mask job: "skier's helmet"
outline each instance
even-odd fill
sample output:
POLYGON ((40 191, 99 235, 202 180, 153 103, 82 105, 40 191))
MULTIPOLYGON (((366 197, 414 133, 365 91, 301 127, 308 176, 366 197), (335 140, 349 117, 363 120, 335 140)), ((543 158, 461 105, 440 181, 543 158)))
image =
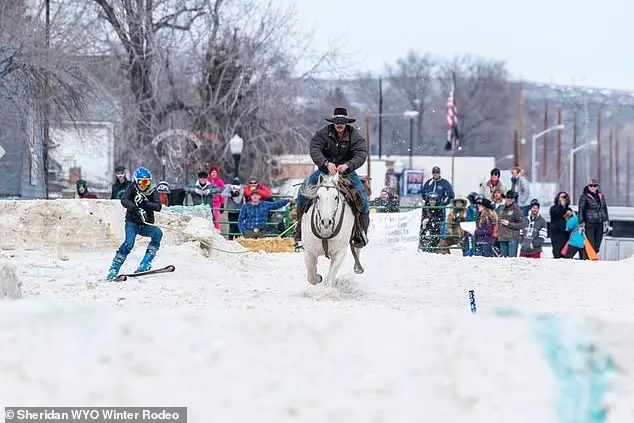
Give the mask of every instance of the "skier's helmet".
POLYGON ((140 167, 135 170, 134 177, 134 182, 139 188, 146 189, 149 187, 152 181, 152 176, 148 168, 140 167))

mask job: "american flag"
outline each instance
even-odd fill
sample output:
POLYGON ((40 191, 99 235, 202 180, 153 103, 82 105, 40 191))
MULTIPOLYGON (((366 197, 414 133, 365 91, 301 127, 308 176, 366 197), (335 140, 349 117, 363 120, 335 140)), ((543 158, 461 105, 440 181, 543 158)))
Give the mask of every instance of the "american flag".
POLYGON ((447 135, 447 142, 444 150, 450 151, 453 149, 457 150, 461 150, 458 128, 458 122, 457 109, 454 100, 454 94, 455 86, 452 82, 452 86, 447 100, 446 107, 447 135))

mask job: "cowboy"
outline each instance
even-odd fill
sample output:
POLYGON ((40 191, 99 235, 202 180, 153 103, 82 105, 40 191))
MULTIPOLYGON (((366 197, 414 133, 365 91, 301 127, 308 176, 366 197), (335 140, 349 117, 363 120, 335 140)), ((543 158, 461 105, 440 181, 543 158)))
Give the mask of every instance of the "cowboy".
POLYGON ((296 250, 301 250, 301 219, 303 214, 309 206, 306 198, 302 195, 304 184, 314 185, 318 183, 320 175, 329 175, 342 174, 351 184, 354 189, 358 190, 363 201, 359 217, 364 232, 353 240, 355 247, 361 248, 367 244, 367 233, 370 221, 369 214, 370 210, 368 197, 361 180, 355 170, 364 165, 368 155, 366 141, 358 131, 351 125, 356 119, 347 117, 347 108, 335 108, 332 117, 325 119, 329 124, 316 132, 310 142, 310 157, 319 169, 312 173, 300 188, 298 192, 297 201, 298 219, 294 235, 296 250))

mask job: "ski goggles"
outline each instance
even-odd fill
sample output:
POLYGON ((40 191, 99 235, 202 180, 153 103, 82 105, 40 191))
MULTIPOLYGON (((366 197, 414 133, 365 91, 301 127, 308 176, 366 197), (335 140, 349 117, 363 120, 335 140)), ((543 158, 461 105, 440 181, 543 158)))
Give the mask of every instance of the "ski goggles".
POLYGON ((137 180, 137 184, 141 187, 142 187, 146 188, 150 186, 151 180, 150 178, 141 178, 137 180))

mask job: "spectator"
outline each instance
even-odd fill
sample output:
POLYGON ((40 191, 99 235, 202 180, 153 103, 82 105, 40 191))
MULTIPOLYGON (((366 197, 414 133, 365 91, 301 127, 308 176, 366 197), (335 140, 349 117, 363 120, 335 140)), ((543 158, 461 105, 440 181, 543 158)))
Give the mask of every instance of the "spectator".
POLYGON ((226 207, 228 212, 229 230, 228 240, 233 240, 240 232, 238 224, 238 219, 240 210, 244 204, 244 188, 241 184, 239 178, 234 178, 231 185, 226 185, 224 190, 222 191, 221 196, 226 199, 226 207))
MULTIPOLYGON (((600 192, 597 179, 591 179, 584 188, 578 204, 578 213, 579 227, 584 233, 598 255, 602 241, 603 235, 609 231, 609 218, 607 204, 603 194, 600 192)), ((588 259, 587 255, 584 251, 583 258, 588 259)))
POLYGON ((515 197, 517 205, 522 212, 523 216, 527 216, 530 209, 530 198, 531 200, 530 186, 521 168, 517 167, 511 168, 511 180, 512 186, 511 190, 515 193, 515 197))
POLYGON ((508 190, 505 196, 505 206, 498 211, 499 219, 499 228, 498 239, 500 247, 500 252, 503 257, 517 257, 520 235, 520 231, 523 227, 523 216, 521 211, 515 203, 515 194, 512 190, 508 190))
POLYGON ((256 178, 251 178, 248 182, 247 186, 244 189, 245 202, 249 203, 251 192, 256 190, 259 191, 261 200, 268 201, 272 200, 272 193, 269 187, 265 185, 259 183, 256 178))
POLYGON ((432 169, 432 178, 431 178, 423 184, 422 191, 422 196, 426 197, 432 192, 436 194, 438 199, 438 206, 448 206, 455 197, 452 185, 445 179, 441 177, 441 172, 439 166, 434 166, 432 169))
POLYGON ((96 194, 89 192, 88 186, 86 181, 82 179, 78 179, 76 183, 76 198, 85 199, 98 199, 98 196, 96 194))
POLYGON ((478 208, 478 219, 476 223, 476 228, 474 232, 475 244, 474 256, 493 257, 493 247, 495 239, 497 235, 498 219, 497 215, 493 209, 493 205, 489 199, 488 199, 481 196, 476 199, 476 204, 478 208))
POLYGON ((427 196, 426 201, 427 208, 423 208, 421 216, 421 224, 419 234, 419 250, 426 252, 435 252, 440 240, 441 228, 444 215, 444 208, 437 208, 438 198, 436 193, 432 192, 427 196))
POLYGON ((524 218, 524 227, 521 233, 521 242, 520 257, 529 258, 541 258, 542 246, 544 241, 547 236, 547 227, 545 219, 540 214, 540 205, 538 200, 533 199, 530 204, 531 208, 528 216, 524 218))
POLYGON ((446 237, 440 240, 438 253, 443 254, 450 254, 450 250, 447 248, 456 245, 460 245, 463 250, 463 255, 466 255, 466 244, 465 240, 467 233, 460 228, 460 223, 467 221, 467 200, 463 198, 457 197, 452 202, 453 209, 448 213, 447 220, 447 230, 446 237))
POLYGON ((225 199, 221 195, 221 194, 225 187, 224 181, 219 177, 219 168, 216 166, 211 166, 209 170, 209 175, 208 179, 210 183, 217 186, 221 191, 213 194, 212 195, 212 212, 216 229, 220 230, 220 215, 224 210, 224 205, 225 199))
POLYGON ((388 187, 383 188, 379 197, 373 200, 371 205, 376 208, 376 212, 381 213, 392 213, 399 212, 399 203, 395 202, 393 197, 388 187))
POLYGON ((494 209, 496 212, 503 207, 504 207, 505 203, 505 192, 501 189, 501 185, 493 189, 491 196, 492 204, 493 202, 494 209))
POLYGON ((119 166, 115 168, 115 174, 116 180, 112 187, 111 195, 111 199, 120 199, 127 189, 130 184, 132 184, 132 181, 128 180, 125 172, 126 170, 124 166, 119 166))
MULTIPOLYGON (((471 192, 467 197, 469 202, 466 213, 466 221, 471 222, 477 222, 479 215, 477 203, 477 200, 485 197, 475 192, 471 192)), ((475 250, 475 243, 474 238, 472 234, 466 234, 466 256, 472 256, 475 250)))
POLYGON ((192 204, 195 206, 202 204, 212 206, 212 195, 221 193, 222 191, 220 187, 211 183, 208 178, 208 172, 202 171, 197 174, 198 179, 192 188, 188 188, 192 200, 192 204))
POLYGON ((495 189, 499 190, 503 194, 506 190, 503 186, 500 180, 500 170, 497 168, 493 168, 490 173, 490 179, 484 183, 480 183, 480 194, 489 199, 493 200, 493 196, 495 189))
POLYGON ((261 195, 259 189, 251 192, 250 197, 250 201, 241 208, 238 219, 238 224, 240 232, 244 237, 251 238, 260 238, 266 235, 268 231, 269 212, 282 207, 289 203, 294 204, 294 200, 284 199, 273 201, 261 201, 261 195))
POLYGON ((570 211, 570 202, 569 195, 565 192, 559 192, 555 198, 554 202, 549 211, 550 215, 550 238, 552 246, 552 254, 555 259, 563 258, 561 251, 571 235, 566 228, 567 223, 565 217, 568 211, 570 211))
POLYGON ((585 251, 585 237, 583 232, 579 228, 579 224, 578 215, 574 213, 571 209, 568 209, 563 217, 566 219, 566 229, 570 234, 567 246, 566 244, 561 252, 564 258, 571 259, 579 252, 580 258, 578 259, 584 259, 585 251))

